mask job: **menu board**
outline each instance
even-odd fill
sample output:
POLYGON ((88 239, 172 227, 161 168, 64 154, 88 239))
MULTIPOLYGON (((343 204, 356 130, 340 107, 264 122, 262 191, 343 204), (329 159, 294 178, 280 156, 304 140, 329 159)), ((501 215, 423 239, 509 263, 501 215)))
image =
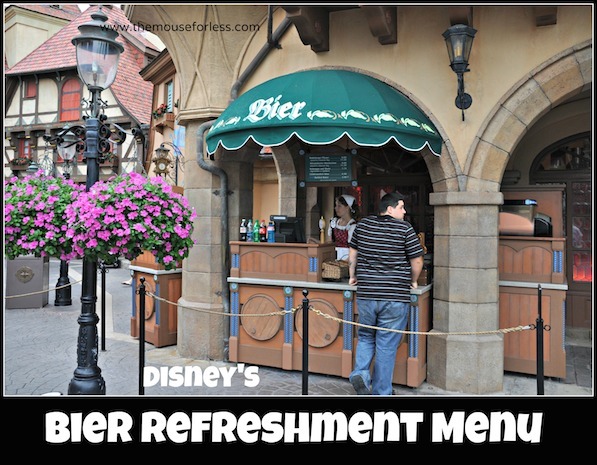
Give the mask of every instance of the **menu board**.
POLYGON ((305 177, 305 182, 311 183, 332 182, 336 183, 341 182, 351 182, 353 179, 352 154, 346 153, 341 153, 337 154, 306 154, 305 158, 306 162, 305 177))

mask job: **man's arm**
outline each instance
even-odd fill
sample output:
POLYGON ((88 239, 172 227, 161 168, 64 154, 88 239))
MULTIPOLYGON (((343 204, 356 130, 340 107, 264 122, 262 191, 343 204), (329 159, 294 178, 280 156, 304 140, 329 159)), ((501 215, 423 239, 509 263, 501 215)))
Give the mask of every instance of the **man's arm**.
POLYGON ((351 248, 349 248, 349 285, 357 285, 356 271, 357 253, 357 249, 351 248))
POLYGON ((417 281, 422 270, 424 262, 423 256, 419 256, 410 260, 411 268, 411 288, 417 288, 418 286, 417 281))

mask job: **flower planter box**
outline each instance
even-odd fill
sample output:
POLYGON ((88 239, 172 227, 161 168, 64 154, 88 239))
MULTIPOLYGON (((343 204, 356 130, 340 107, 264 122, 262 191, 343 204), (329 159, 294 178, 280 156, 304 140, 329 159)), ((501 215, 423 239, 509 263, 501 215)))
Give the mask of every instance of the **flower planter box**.
POLYGON ((32 256, 24 256, 11 260, 7 260, 6 277, 6 289, 5 296, 7 297, 19 295, 23 297, 5 298, 5 309, 18 309, 41 308, 48 304, 49 277, 49 257, 40 258, 32 256))
POLYGON ((174 129, 174 125, 175 117, 174 113, 165 113, 155 118, 155 124, 154 124, 156 128, 159 132, 162 132, 164 127, 169 127, 170 129, 174 129))
POLYGON ((15 176, 25 176, 28 165, 21 165, 11 164, 9 165, 11 170, 15 176))
POLYGON ((132 286, 133 306, 130 324, 132 337, 139 337, 140 299, 138 292, 141 278, 145 278, 146 291, 156 295, 165 301, 158 300, 146 295, 144 320, 145 332, 145 340, 157 347, 173 345, 177 344, 177 306, 168 302, 176 302, 180 299, 182 291, 182 274, 181 263, 177 263, 177 270, 165 270, 164 266, 157 263, 155 258, 150 251, 145 251, 131 262, 130 268, 133 279, 132 286))
MULTIPOLYGON (((131 261, 131 265, 139 267, 148 268, 156 270, 165 270, 165 266, 158 263, 154 255, 149 251, 145 251, 135 259, 131 261)), ((175 268, 182 268, 182 263, 180 261, 175 268)))
POLYGON ((131 288, 133 305, 130 325, 132 337, 140 337, 140 323, 139 318, 143 316, 145 336, 145 341, 157 347, 171 346, 177 343, 177 307, 176 302, 180 299, 182 291, 182 270, 155 270, 138 266, 130 265, 133 276, 133 280, 131 288), (146 291, 164 300, 158 300, 149 295, 145 295, 145 302, 144 315, 141 315, 141 304, 139 292, 142 277, 145 281, 146 291))

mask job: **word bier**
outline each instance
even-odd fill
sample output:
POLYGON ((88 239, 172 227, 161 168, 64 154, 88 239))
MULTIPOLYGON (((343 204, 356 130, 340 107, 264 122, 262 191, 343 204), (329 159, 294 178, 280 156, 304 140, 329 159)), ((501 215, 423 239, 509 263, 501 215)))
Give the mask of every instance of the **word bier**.
POLYGON ((302 114, 301 110, 306 106, 306 102, 300 102, 294 103, 290 102, 280 103, 279 101, 282 95, 278 95, 275 99, 271 97, 267 99, 258 99, 249 106, 249 114, 243 119, 255 123, 267 117, 269 119, 277 118, 281 120, 287 118, 293 120, 297 118, 302 114))

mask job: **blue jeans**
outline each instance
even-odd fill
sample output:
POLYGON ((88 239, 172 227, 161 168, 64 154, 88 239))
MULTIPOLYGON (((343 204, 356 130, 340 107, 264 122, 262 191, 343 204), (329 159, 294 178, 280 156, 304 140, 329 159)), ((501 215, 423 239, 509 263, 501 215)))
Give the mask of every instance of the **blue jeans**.
MULTIPOLYGON (((361 376, 366 386, 371 386, 372 395, 392 395, 392 380, 397 350, 403 335, 399 332, 379 330, 358 326, 357 332, 358 336, 354 369, 349 377, 350 381, 356 375, 361 376), (375 357, 372 377, 370 373, 370 367, 375 357)), ((404 330, 407 326, 410 303, 376 300, 356 299, 360 324, 395 330, 404 330)))

